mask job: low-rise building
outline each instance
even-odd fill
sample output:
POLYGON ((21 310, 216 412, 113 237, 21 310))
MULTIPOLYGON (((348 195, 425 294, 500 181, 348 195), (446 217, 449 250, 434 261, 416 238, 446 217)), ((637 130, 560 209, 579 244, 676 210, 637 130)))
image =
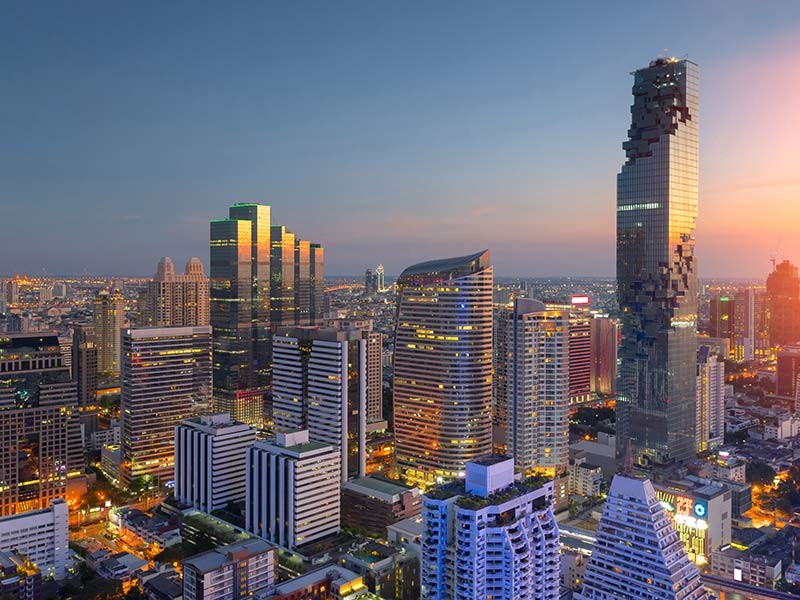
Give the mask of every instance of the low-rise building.
POLYGON ((362 576, 363 580, 369 591, 386 600, 416 600, 420 598, 420 589, 419 556, 408 553, 402 549, 378 542, 370 542, 342 556, 340 560, 342 566, 362 576))
POLYGON ((119 552, 108 557, 101 561, 98 566, 96 572, 100 577, 128 582, 137 577, 139 572, 146 569, 148 561, 126 552, 119 552))
POLYGON ((121 456, 121 448, 119 444, 114 445, 105 445, 101 447, 101 463, 100 468, 102 472, 111 483, 119 488, 122 485, 121 480, 121 472, 120 468, 121 456))
POLYGON ((773 589, 782 576, 782 560, 778 553, 766 552, 761 553, 762 549, 767 551, 768 547, 763 545, 756 549, 744 551, 731 547, 713 552, 711 558, 711 570, 712 574, 739 582, 765 588, 773 589))
POLYGON ((63 499, 51 500, 50 508, 25 512, 0 518, 0 551, 16 551, 25 556, 40 569, 43 576, 63 579, 72 565, 69 555, 68 540, 69 527, 68 522, 68 507, 63 499))
POLYGON ((42 600, 42 579, 40 569, 26 557, 16 552, 0 551, 0 598, 7 600, 42 600))
POLYGON ((412 552, 419 556, 420 552, 422 532, 422 516, 417 516, 397 522, 387 527, 387 540, 392 544, 403 548, 408 552, 412 552))
POLYGON ((569 494, 578 494, 587 498, 598 497, 601 493, 605 482, 602 467, 591 463, 587 459, 585 453, 582 451, 577 453, 571 462, 569 470, 569 494))
POLYGON ((111 522, 118 526, 121 531, 129 531, 160 551, 168 547, 181 542, 180 527, 177 522, 163 515, 149 515, 137 509, 125 507, 118 509, 112 510, 109 518, 111 522))
POLYGON ((342 567, 334 565, 328 565, 277 585, 272 593, 265 593, 257 594, 255 600, 352 600, 357 599, 365 600, 378 597, 371 594, 360 575, 342 567))
POLYGON ((263 540, 253 539, 219 548, 187 559, 183 561, 183 600, 235 600, 248 597, 260 592, 272 589, 275 583, 275 572, 277 561, 277 555, 275 547, 263 540))
POLYGON ((353 529, 364 529, 367 534, 377 537, 383 536, 387 526, 404 519, 414 517, 421 513, 422 501, 421 493, 418 488, 406 486, 401 483, 375 477, 363 477, 345 483, 342 487, 342 524, 353 529))

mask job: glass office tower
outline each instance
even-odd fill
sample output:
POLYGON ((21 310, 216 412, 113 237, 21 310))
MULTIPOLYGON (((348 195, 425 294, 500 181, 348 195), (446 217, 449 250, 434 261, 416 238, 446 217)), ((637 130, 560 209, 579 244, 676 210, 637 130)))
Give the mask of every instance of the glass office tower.
POLYGON ((617 232, 617 289, 623 337, 619 352, 620 366, 617 403, 618 453, 623 455, 629 439, 636 462, 645 466, 685 460, 695 455, 695 374, 698 285, 694 235, 698 206, 698 67, 692 61, 660 58, 634 73, 632 119, 628 140, 623 143, 627 158, 618 177, 617 232))
POLYGON ((398 301, 394 362, 394 410, 397 464, 407 480, 425 485, 463 477, 466 462, 491 454, 492 448, 492 295, 493 273, 488 250, 470 256, 425 262, 407 268, 398 279, 398 301))

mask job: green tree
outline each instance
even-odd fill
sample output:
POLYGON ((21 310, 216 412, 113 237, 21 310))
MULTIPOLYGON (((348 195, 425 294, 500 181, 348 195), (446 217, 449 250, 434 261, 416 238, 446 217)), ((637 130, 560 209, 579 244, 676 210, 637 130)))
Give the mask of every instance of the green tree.
POLYGON ((759 461, 751 461, 746 468, 746 478, 749 483, 755 483, 761 485, 771 485, 776 475, 775 470, 766 463, 759 461))

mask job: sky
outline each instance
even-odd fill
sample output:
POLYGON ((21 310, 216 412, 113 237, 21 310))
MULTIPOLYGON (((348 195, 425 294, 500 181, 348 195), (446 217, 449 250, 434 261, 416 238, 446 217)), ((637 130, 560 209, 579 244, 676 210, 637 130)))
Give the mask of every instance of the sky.
POLYGON ((691 58, 701 66, 701 181, 697 244, 700 277, 764 277, 772 254, 800 263, 800 2, 719 0, 684 2, 347 2, 95 2, 0 2, 0 273, 151 275, 160 256, 171 256, 178 267, 193 255, 208 263, 209 220, 226 217, 228 205, 242 201, 271 204, 274 222, 326 247, 327 274, 357 274, 382 262, 391 275, 416 262, 491 248, 497 275, 614 275, 615 179, 624 158, 621 146, 630 123, 632 72, 659 55, 691 58))

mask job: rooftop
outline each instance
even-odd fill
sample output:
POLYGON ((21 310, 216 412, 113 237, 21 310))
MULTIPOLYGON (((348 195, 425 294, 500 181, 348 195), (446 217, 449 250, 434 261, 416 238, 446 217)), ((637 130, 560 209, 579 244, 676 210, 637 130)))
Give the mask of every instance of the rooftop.
MULTIPOLYGON (((446 500, 458 496, 456 503, 459 507, 471 510, 478 510, 488 506, 501 504, 528 493, 540 489, 546 484, 552 481, 549 477, 536 475, 519 481, 515 481, 512 485, 492 493, 487 497, 483 497, 466 493, 465 481, 460 479, 438 487, 426 493, 425 497, 436 500, 446 500)), ((502 458, 507 461, 507 456, 502 458)))
POLYGON ((468 274, 475 273, 490 266, 488 249, 470 255, 429 261, 416 264, 409 267, 401 273, 399 280, 408 277, 422 275, 430 275, 437 276, 441 280, 449 280, 464 276, 468 274))

